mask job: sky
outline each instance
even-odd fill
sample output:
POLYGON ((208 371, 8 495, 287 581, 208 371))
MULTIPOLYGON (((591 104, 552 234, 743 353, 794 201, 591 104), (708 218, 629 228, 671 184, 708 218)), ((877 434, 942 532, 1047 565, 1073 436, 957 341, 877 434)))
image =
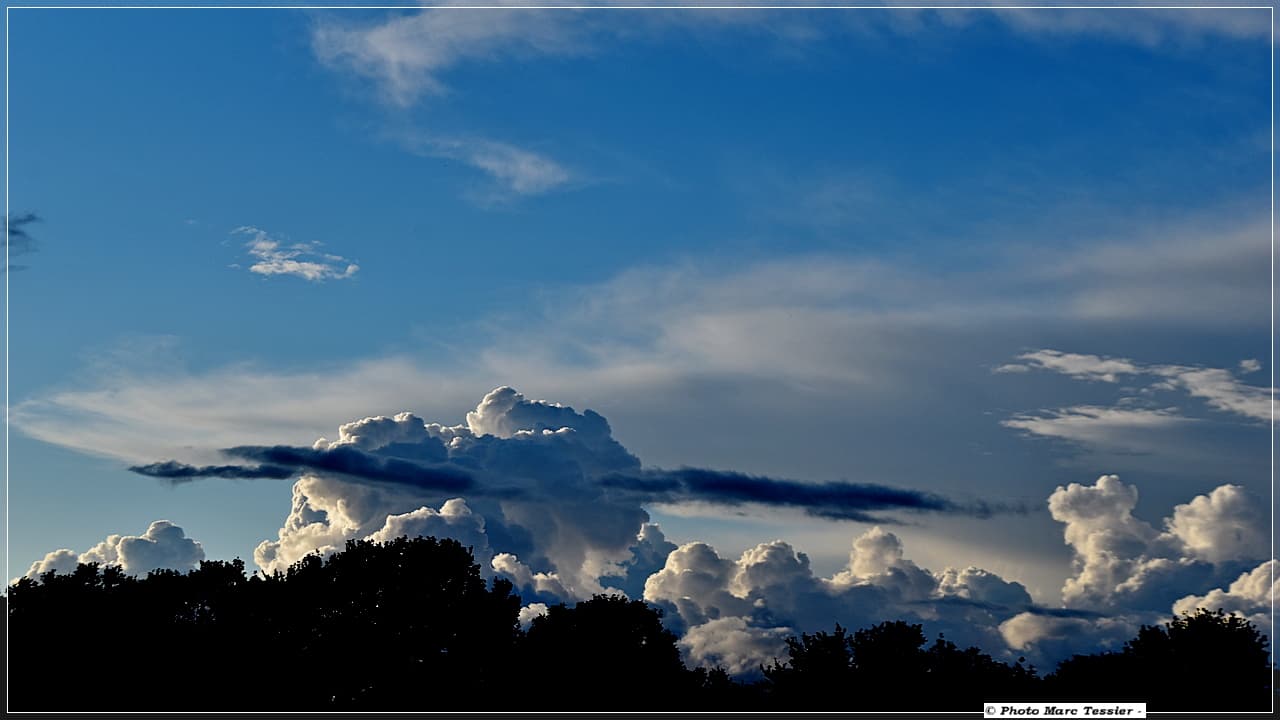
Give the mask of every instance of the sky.
POLYGON ((1139 625, 1206 602, 1268 623, 1271 586, 1271 14, 1269 10, 747 9, 439 9, 8 10, 7 577, 93 560, 139 572, 236 557, 265 572, 352 539, 421 532, 465 538, 487 575, 516 579, 529 608, 615 589, 663 607, 689 661, 749 672, 791 633, 907 616, 1003 657, 1055 658, 1124 642, 1139 625))

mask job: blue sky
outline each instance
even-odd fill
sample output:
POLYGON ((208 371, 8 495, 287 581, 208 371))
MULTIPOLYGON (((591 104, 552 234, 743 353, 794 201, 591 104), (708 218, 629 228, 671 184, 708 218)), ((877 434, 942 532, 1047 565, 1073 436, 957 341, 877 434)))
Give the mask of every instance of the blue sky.
MULTIPOLYGON (((213 557, 252 557, 259 542, 275 538, 289 507, 291 481, 206 479, 173 487, 126 468, 167 459, 199 465, 228 463, 218 450, 237 445, 307 445, 355 419, 404 411, 454 426, 495 386, 600 414, 646 468, 702 467, 808 482, 870 483, 1028 509, 992 517, 905 515, 891 529, 923 568, 979 566, 1025 586, 1037 603, 1056 608, 1089 553, 1063 541, 1070 522, 1045 511, 1054 488, 1114 474, 1139 491, 1134 516, 1158 529, 1178 505, 1232 483, 1263 505, 1271 493, 1265 405, 1269 364, 1271 70, 1269 11, 616 11, 24 10, 9 12, 9 212, 37 212, 36 248, 9 274, 9 576, 61 547, 81 552, 112 534, 139 534, 158 518, 177 523, 213 557), (1120 373, 1097 370, 1105 358, 1128 363, 1120 373)), ((706 540, 728 558, 777 537, 806 552, 819 575, 837 573, 868 526, 761 507, 676 502, 645 507, 674 544, 706 540)), ((1213 565, 1222 588, 1243 567, 1213 565)), ((1169 590, 1168 603, 1219 585, 1169 590)))

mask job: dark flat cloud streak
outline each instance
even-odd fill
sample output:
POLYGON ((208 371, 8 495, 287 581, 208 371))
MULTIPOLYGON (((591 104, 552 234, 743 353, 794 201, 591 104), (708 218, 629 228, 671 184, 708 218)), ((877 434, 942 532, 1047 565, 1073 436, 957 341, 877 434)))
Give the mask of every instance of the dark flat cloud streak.
POLYGON ((129 470, 137 474, 169 480, 175 484, 193 481, 197 479, 211 477, 234 479, 288 479, 297 473, 293 468, 281 466, 265 465, 251 466, 227 465, 194 466, 170 460, 142 465, 129 466, 129 470))
POLYGON ((810 483, 730 472, 687 467, 674 470, 649 470, 637 475, 614 473, 601 479, 601 485, 640 493, 650 500, 673 502, 694 500, 727 505, 750 503, 769 506, 801 508, 810 515, 828 519, 883 523, 893 523, 892 519, 871 515, 868 511, 901 510, 963 514, 984 517, 999 512, 1026 512, 1023 508, 978 502, 961 503, 937 494, 876 484, 838 482, 810 483))
MULTIPOLYGON (((871 513, 875 511, 899 510, 956 514, 984 517, 1003 512, 1026 512, 1026 508, 981 502, 962 503, 934 493, 875 484, 839 482, 811 483, 765 477, 736 472, 687 467, 674 470, 646 470, 633 473, 607 473, 595 481, 602 488, 634 495, 641 502, 675 503, 697 501, 729 506, 746 504, 803 509, 809 515, 827 519, 894 524, 898 521, 871 513)), ((322 450, 278 445, 274 446, 242 446, 224 449, 225 454, 261 463, 257 465, 225 465, 195 466, 169 461, 129 467, 131 472, 181 483, 207 477, 239 479, 263 478, 283 480, 303 471, 331 473, 358 480, 384 482, 443 492, 469 491, 484 496, 510 496, 511 488, 478 485, 471 474, 451 464, 425 465, 397 458, 380 457, 352 447, 339 447, 322 450)))

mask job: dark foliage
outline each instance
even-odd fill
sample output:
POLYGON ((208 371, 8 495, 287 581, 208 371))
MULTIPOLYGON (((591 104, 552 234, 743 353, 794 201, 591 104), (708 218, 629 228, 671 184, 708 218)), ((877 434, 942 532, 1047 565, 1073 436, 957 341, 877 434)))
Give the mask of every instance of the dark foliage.
POLYGON ((1161 626, 1146 626, 1119 652, 1077 656, 1062 662, 1054 673, 1045 678, 1046 693, 1059 700, 1079 699, 1147 702, 1149 711, 1253 711, 1271 708, 1272 678, 1266 639, 1252 624, 1242 618, 1201 608, 1194 614, 1183 615, 1161 626))
POLYGON ((1268 709, 1272 680, 1265 640, 1251 624, 1237 617, 1204 611, 1144 629, 1121 652, 1073 657, 1043 680, 1021 662, 1007 665, 974 648, 963 649, 941 637, 929 645, 921 626, 889 621, 850 633, 844 627, 788 639, 788 660, 762 669, 764 678, 753 683, 734 682, 722 669, 684 668, 675 636, 663 626, 661 610, 620 596, 598 596, 572 607, 555 605, 522 633, 517 620, 521 601, 505 579, 486 583, 468 550, 452 540, 402 538, 382 544, 355 540, 327 559, 311 555, 279 574, 246 576, 242 561, 206 562, 187 574, 160 570, 138 579, 110 566, 81 565, 71 574, 50 573, 11 585, 5 602, 10 621, 10 703, 13 710, 875 710, 964 710, 989 701, 1122 700, 1147 702, 1152 710, 1268 709))
POLYGON ((1019 664, 1012 666, 1000 662, 974 648, 963 650, 941 637, 928 649, 922 627, 894 620, 849 634, 837 624, 834 633, 819 632, 788 639, 789 660, 764 669, 778 707, 815 710, 961 709, 979 707, 982 701, 1031 699, 1035 696, 1039 680, 1033 671, 1019 664))

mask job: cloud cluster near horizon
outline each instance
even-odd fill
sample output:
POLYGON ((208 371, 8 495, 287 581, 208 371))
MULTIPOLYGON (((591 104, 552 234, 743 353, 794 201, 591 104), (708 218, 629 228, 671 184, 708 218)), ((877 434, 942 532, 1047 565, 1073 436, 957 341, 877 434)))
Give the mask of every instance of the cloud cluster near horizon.
POLYGON ((119 566, 124 572, 134 575, 143 575, 158 569, 185 571, 195 568, 206 557, 201 543, 186 537, 184 529, 166 520, 158 520, 151 523, 144 533, 137 536, 113 534, 82 553, 63 548, 51 552, 30 566, 24 577, 37 579, 47 572, 66 574, 74 571, 78 564, 96 563, 101 566, 119 566))
MULTIPOLYGON (((844 568, 825 578, 812 570, 808 556, 783 540, 760 543, 733 560, 704 542, 670 543, 643 508, 649 502, 693 501, 855 509, 844 516, 867 522, 866 510, 973 512, 944 498, 878 486, 801 483, 704 470, 650 471, 613 438, 607 419, 595 413, 526 398, 505 386, 488 393, 461 425, 429 424, 411 413, 367 418, 340 426, 337 439, 320 438, 311 448, 241 448, 241 457, 278 462, 303 474, 294 484, 291 510, 275 540, 262 541, 253 557, 264 571, 281 570, 311 552, 334 553, 349 539, 385 540, 402 535, 453 537, 471 548, 485 575, 512 579, 525 600, 524 622, 555 602, 573 602, 601 592, 618 592, 663 606, 689 662, 747 674, 785 652, 784 637, 840 623, 855 628, 891 618, 918 622, 958 643, 976 645, 1006 660, 1024 655, 1043 667, 1074 653, 1118 646, 1144 624, 1158 622, 1173 609, 1209 604, 1255 617, 1267 548, 1264 513, 1241 486, 1226 484, 1175 507, 1159 529, 1133 516, 1138 490, 1110 474, 1089 485, 1071 483, 1052 492, 1047 504, 1073 554, 1072 574, 1062 588, 1062 607, 1037 604, 1022 584, 977 566, 925 570, 909 558, 899 537, 877 525, 855 536, 844 568), (432 484, 440 467, 465 468, 472 483, 453 488, 432 484)), ((70 559, 53 553, 44 562, 52 566, 70 559)), ((204 468, 210 476, 225 476, 225 467, 204 468)), ((173 465, 160 465, 164 475, 180 474, 173 465)))

